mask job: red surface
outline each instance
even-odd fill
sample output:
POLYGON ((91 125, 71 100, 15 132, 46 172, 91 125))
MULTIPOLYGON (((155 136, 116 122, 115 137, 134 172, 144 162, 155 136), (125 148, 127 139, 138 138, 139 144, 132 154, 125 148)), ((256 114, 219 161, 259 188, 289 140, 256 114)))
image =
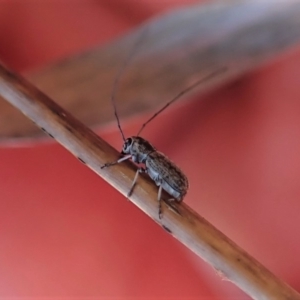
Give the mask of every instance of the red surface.
MULTIPOLYGON (((92 297, 122 299, 147 299, 152 298, 185 299, 195 297, 199 299, 249 298, 231 284, 223 281, 211 268, 162 230, 130 203, 57 144, 28 148, 0 149, 1 164, 0 171, 0 297, 92 297)), ((218 91, 204 97, 202 101, 192 101, 172 108, 145 130, 144 136, 179 165, 190 179, 191 187, 185 201, 247 251, 295 288, 300 290, 300 243, 299 239, 300 217, 300 154, 300 50, 295 50, 262 69, 218 91)), ((177 5, 181 1, 170 1, 163 3, 152 1, 0 1, 0 60, 20 71, 34 68, 108 40, 137 24, 145 18, 177 5)), ((100 132, 102 136, 120 148, 121 144, 119 132, 109 133, 100 132)), ((134 133, 140 125, 140 120, 124 128, 127 134, 134 133)))

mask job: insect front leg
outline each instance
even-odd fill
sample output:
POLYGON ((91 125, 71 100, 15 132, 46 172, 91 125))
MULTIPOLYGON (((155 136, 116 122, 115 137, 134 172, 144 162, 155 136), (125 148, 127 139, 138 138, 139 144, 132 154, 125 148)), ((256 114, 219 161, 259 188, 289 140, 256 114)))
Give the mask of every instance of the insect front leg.
POLYGON ((131 195, 133 191, 133 190, 138 178, 138 175, 141 173, 145 173, 146 171, 146 169, 141 167, 137 169, 132 185, 128 193, 127 197, 128 199, 131 195))
POLYGON ((121 158, 114 162, 103 164, 105 165, 101 166, 101 169, 112 166, 113 165, 117 164, 121 162, 131 158, 131 154, 127 155, 121 158))

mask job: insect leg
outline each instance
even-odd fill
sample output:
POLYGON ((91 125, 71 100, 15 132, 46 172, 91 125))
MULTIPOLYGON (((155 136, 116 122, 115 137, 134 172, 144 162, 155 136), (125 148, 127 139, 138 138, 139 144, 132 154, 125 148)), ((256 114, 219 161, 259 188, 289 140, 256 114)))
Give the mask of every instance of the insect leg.
POLYGON ((177 202, 179 201, 174 198, 169 198, 171 199, 165 200, 165 202, 168 206, 169 209, 175 213, 179 215, 181 215, 177 208, 176 207, 172 205, 172 203, 177 202))
POLYGON ((133 191, 135 185, 137 181, 139 173, 143 173, 146 172, 146 169, 145 169, 141 167, 142 168, 138 168, 135 175, 134 179, 132 183, 132 185, 128 193, 127 197, 128 199, 131 195, 133 191))
POLYGON ((161 219, 162 212, 161 205, 161 197, 162 189, 162 185, 159 186, 157 201, 158 199, 158 205, 159 203, 158 209, 159 219, 161 219))
POLYGON ((114 162, 103 164, 105 165, 101 166, 101 169, 112 166, 113 165, 117 164, 121 162, 131 158, 131 157, 130 153, 129 155, 127 155, 121 158, 114 162))

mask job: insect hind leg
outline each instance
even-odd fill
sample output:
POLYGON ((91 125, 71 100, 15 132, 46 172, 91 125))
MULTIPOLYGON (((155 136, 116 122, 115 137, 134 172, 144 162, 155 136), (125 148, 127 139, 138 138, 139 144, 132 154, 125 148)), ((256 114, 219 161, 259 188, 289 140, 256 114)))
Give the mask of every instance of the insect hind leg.
POLYGON ((178 202, 178 199, 174 198, 170 198, 166 200, 164 200, 166 204, 167 204, 169 209, 178 215, 181 215, 177 208, 172 204, 178 202))
POLYGON ((158 190, 158 194, 157 198, 158 202, 158 214, 160 220, 162 216, 162 210, 161 199, 162 189, 162 185, 160 185, 158 190))

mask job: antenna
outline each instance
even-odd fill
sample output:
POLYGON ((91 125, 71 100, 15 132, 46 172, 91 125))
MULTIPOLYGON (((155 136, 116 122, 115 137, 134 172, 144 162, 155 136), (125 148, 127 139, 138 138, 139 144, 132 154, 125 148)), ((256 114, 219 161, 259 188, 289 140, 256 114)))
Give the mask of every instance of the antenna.
POLYGON ((142 40, 145 36, 145 32, 147 28, 147 27, 143 28, 141 33, 138 37, 134 45, 132 50, 130 52, 123 63, 116 76, 113 84, 111 97, 111 101, 113 105, 114 110, 114 114, 116 118, 117 122, 117 125, 121 134, 123 140, 125 143, 125 136, 123 131, 121 127, 120 120, 118 116, 116 102, 116 93, 119 87, 120 79, 123 74, 126 67, 131 60, 142 40))
POLYGON ((188 92, 197 86, 214 77, 215 76, 220 74, 226 71, 227 69, 227 67, 223 67, 219 69, 210 74, 196 82, 182 91, 178 94, 171 100, 158 111, 143 124, 137 134, 138 137, 142 131, 148 123, 149 123, 162 112, 170 105, 181 97, 188 92))

